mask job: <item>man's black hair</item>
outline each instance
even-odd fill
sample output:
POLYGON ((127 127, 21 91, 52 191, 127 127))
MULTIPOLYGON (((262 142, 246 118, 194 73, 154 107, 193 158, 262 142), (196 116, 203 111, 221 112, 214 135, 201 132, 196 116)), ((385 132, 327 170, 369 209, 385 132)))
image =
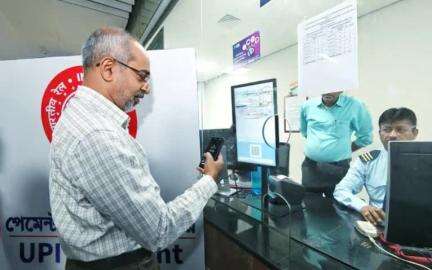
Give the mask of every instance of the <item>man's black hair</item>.
POLYGON ((392 108, 388 109, 382 113, 379 119, 379 126, 380 126, 385 123, 390 123, 390 124, 394 122, 404 120, 408 120, 414 126, 418 125, 417 124, 417 119, 415 113, 410 109, 403 107, 399 107, 401 108, 392 108))

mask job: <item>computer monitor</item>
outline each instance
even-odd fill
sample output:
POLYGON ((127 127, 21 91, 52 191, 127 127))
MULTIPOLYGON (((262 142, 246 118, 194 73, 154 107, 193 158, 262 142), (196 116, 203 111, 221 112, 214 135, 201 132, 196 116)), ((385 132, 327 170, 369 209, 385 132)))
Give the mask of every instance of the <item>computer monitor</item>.
POLYGON ((432 142, 425 142, 401 141, 399 142, 390 142, 389 147, 389 166, 388 183, 386 197, 386 213, 387 217, 385 229, 385 240, 405 246, 422 247, 432 247, 432 142))
POLYGON ((276 148, 278 140, 278 127, 277 118, 273 116, 277 115, 276 90, 276 78, 239 85, 231 86, 232 98, 232 106, 233 120, 236 130, 236 143, 237 153, 236 157, 238 163, 246 163, 273 167, 277 165, 277 155, 276 148))

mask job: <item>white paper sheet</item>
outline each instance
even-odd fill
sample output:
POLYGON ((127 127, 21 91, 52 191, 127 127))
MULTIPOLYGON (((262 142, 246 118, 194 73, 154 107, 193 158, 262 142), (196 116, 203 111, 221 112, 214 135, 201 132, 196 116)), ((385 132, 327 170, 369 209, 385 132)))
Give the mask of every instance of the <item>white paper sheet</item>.
POLYGON ((344 91, 358 88, 358 66, 357 21, 357 0, 348 0, 322 13, 303 22, 298 25, 298 57, 299 79, 299 88, 302 93, 308 96, 316 96, 326 93, 338 91, 344 91))
POLYGON ((300 130, 300 109, 302 104, 305 100, 304 96, 300 96, 296 95, 297 96, 285 96, 284 103, 285 128, 285 132, 299 132, 300 130))

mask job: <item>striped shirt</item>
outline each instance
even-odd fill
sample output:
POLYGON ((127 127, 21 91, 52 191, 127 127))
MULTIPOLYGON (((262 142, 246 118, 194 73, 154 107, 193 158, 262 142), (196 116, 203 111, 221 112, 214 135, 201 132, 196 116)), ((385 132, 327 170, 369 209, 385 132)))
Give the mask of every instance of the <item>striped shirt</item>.
POLYGON ((204 176, 181 195, 167 203, 160 197, 160 188, 153 178, 148 165, 147 155, 142 147, 128 132, 129 116, 114 104, 94 90, 81 86, 67 104, 54 130, 50 156, 50 175, 49 184, 52 215, 58 231, 63 251, 68 258, 84 261, 90 261, 114 256, 143 247, 152 251, 164 248, 173 242, 197 220, 208 199, 216 192, 217 186, 211 176, 204 176))

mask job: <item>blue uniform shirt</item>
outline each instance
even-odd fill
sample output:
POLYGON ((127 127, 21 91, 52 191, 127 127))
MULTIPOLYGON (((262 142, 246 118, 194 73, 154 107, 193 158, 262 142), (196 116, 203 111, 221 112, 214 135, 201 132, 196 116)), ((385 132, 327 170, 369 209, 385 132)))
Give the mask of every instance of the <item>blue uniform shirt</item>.
POLYGON ((363 103, 352 97, 340 95, 338 101, 331 107, 325 106, 322 102, 321 97, 314 98, 307 101, 302 105, 300 115, 300 130, 302 134, 306 138, 305 155, 310 159, 321 162, 334 162, 351 158, 352 153, 351 149, 352 137, 353 132, 356 138, 354 142, 357 146, 363 147, 372 143, 372 123, 370 115, 363 103))
POLYGON ((365 187, 370 199, 369 205, 379 208, 383 207, 387 186, 388 162, 388 152, 385 150, 381 150, 377 158, 367 162, 363 162, 359 159, 355 160, 353 164, 346 175, 336 187, 333 195, 336 200, 345 205, 358 211, 368 204, 355 195, 361 191, 363 186, 365 187))

